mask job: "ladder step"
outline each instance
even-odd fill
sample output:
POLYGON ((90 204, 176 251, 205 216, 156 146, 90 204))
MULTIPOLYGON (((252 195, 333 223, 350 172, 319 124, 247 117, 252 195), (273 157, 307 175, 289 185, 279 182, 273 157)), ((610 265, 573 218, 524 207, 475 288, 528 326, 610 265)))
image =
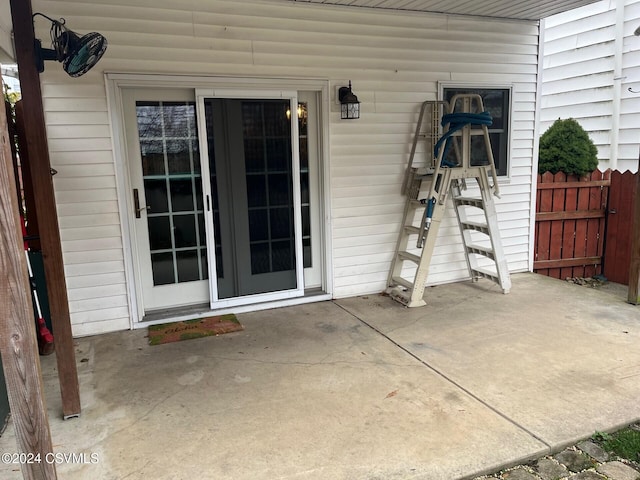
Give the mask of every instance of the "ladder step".
POLYGON ((396 288, 392 288, 388 290, 388 294, 394 299, 400 303, 406 306, 408 306, 410 302, 410 296, 406 294, 408 293, 405 291, 401 291, 400 289, 396 288))
POLYGON ((407 234, 419 234, 420 232, 420 228, 415 226, 410 225, 406 225, 405 224, 404 229, 407 234))
POLYGON ((471 269, 472 275, 476 277, 480 277, 488 279, 500 284, 500 280, 497 273, 489 269, 484 268, 480 267, 475 268, 471 269))
POLYGON ((471 221, 460 222, 460 225, 463 230, 472 230, 480 232, 488 235, 490 234, 488 226, 486 223, 475 222, 471 221))
POLYGON ((467 252, 476 254, 481 255, 487 257, 491 259, 495 259, 495 253, 491 247, 486 247, 478 245, 470 244, 466 246, 467 252))
POLYGON ((408 289, 412 289, 414 284, 413 283, 413 282, 407 280, 401 277, 395 276, 391 278, 394 285, 399 285, 404 287, 408 289))
POLYGON ((484 204, 482 198, 468 197, 456 197, 452 199, 457 206, 463 205, 472 206, 482 209, 484 208, 484 204))
POLYGON ((426 303, 423 298, 413 299, 411 297, 410 290, 405 291, 395 287, 393 288, 389 288, 387 291, 390 297, 394 299, 400 303, 410 308, 414 307, 418 307, 426 305, 426 303))
POLYGON ((399 253, 398 251, 398 257, 403 260, 408 260, 418 264, 420 263, 420 257, 417 255, 404 251, 400 251, 399 253))

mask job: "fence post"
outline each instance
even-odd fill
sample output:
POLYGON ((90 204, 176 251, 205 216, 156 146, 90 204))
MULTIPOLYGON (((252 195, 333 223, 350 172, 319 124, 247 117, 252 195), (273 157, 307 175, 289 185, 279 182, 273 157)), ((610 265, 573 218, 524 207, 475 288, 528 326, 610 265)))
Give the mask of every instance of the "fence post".
POLYGON ((631 261, 629 275, 628 302, 637 305, 640 303, 640 157, 639 160, 638 170, 635 175, 636 177, 634 197, 633 225, 632 230, 631 261))

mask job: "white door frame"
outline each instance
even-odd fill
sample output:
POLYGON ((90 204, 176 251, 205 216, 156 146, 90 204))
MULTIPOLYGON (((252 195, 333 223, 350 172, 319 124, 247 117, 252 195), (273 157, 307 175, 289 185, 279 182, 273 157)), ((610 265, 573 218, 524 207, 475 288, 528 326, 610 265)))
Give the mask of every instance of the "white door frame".
POLYGON ((108 112, 112 136, 118 201, 121 224, 126 278, 130 312, 130 328, 143 328, 154 322, 142 322, 145 313, 136 265, 137 261, 137 253, 132 246, 134 227, 133 202, 131 196, 131 184, 127 170, 126 159, 126 139, 123 112, 122 88, 183 88, 223 89, 229 94, 243 95, 249 90, 263 90, 280 91, 287 90, 319 92, 320 132, 319 144, 320 156, 320 192, 323 230, 314 237, 323 242, 322 262, 323 266, 322 293, 314 295, 241 306, 223 308, 215 311, 222 313, 232 311, 237 313, 331 299, 333 291, 332 235, 330 184, 329 139, 330 90, 328 80, 255 78, 237 77, 213 77, 147 74, 105 73, 108 112))
POLYGON ((307 149, 309 204, 316 207, 310 209, 309 215, 310 229, 312 235, 311 250, 312 266, 304 269, 305 289, 322 288, 325 273, 323 264, 322 233, 323 229, 321 215, 321 209, 320 180, 321 176, 319 170, 321 163, 319 158, 320 152, 319 143, 322 137, 319 124, 320 118, 320 103, 318 97, 318 92, 299 90, 298 95, 298 104, 305 103, 309 112, 314 112, 307 115, 307 149))

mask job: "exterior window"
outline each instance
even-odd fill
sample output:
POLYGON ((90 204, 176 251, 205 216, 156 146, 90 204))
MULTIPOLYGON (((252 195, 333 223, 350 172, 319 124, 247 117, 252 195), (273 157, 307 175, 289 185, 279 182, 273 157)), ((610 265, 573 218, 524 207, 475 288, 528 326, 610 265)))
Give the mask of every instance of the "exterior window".
MULTIPOLYGON (((496 169, 499 176, 506 176, 508 171, 509 141, 510 107, 510 89, 505 88, 444 87, 443 92, 444 100, 450 102, 455 94, 478 94, 482 97, 484 109, 491 114, 494 123, 489 128, 489 133, 496 169)), ((472 144, 471 165, 482 165, 488 162, 485 148, 481 135, 473 139, 472 144)))

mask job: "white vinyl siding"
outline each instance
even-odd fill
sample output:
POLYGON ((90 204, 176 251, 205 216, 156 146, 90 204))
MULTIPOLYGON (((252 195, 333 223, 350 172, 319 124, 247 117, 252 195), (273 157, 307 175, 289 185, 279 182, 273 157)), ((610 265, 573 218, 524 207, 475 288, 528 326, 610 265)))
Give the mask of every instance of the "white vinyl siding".
POLYGON ((11 64, 15 63, 15 58, 14 54, 12 30, 10 4, 8 1, 0 2, 0 63, 11 64))
POLYGON ((607 168, 636 171, 638 166, 638 150, 640 139, 640 93, 630 92, 628 88, 640 92, 640 37, 634 36, 633 32, 640 24, 640 0, 606 0, 545 19, 543 68, 541 98, 541 132, 543 132, 558 118, 575 118, 588 133, 598 148, 599 167, 602 171, 607 168))
MULTIPOLYGON (((42 78, 53 167, 59 171, 55 182, 74 331, 77 335, 128 327, 124 246, 119 227, 115 171, 112 147, 103 72, 329 80, 331 98, 322 105, 329 107, 329 151, 323 154, 330 167, 330 221, 332 239, 333 297, 340 297, 384 291, 405 201, 400 189, 421 101, 437 99, 438 82, 483 86, 512 85, 510 173, 501 186, 503 197, 496 202, 510 271, 526 271, 529 267, 530 220, 539 26, 535 23, 413 13, 408 14, 283 2, 130 0, 72 1, 34 0, 34 10, 65 18, 70 29, 83 33, 96 30, 106 36, 110 44, 104 57, 92 71, 77 80, 67 77, 55 62, 48 62, 42 78), (342 121, 335 98, 336 88, 347 85, 350 79, 361 104, 360 120, 342 121)), ((428 284, 456 281, 467 277, 456 224, 443 225, 428 284)), ((37 21, 37 37, 48 39, 48 26, 37 21)))
MULTIPOLYGON (((56 75, 54 80, 43 83, 48 142, 52 167, 58 172, 54 179, 70 310, 74 335, 87 335, 129 328, 130 322, 124 266, 124 256, 115 180, 115 169, 111 145, 111 138, 104 85, 91 83, 70 83, 64 76, 56 75)), ((47 63, 48 69, 52 70, 59 65, 47 63)))

